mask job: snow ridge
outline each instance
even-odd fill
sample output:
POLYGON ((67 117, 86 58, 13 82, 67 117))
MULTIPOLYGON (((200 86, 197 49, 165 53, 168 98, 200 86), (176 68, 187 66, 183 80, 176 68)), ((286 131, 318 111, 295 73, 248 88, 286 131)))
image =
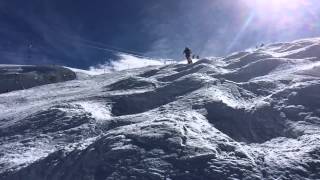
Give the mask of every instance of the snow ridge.
POLYGON ((37 86, 54 83, 62 82, 75 79, 77 75, 72 71, 63 67, 55 66, 42 66, 20 65, 0 65, 0 93, 10 92, 16 90, 21 90, 31 88, 37 86))

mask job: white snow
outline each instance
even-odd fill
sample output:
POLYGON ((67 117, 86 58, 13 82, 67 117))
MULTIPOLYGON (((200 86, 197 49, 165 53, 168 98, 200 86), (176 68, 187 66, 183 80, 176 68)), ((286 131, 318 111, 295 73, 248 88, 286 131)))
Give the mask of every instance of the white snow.
POLYGON ((92 117, 96 119, 98 121, 102 121, 110 119, 112 116, 111 117, 110 107, 104 107, 106 106, 102 104, 97 102, 88 102, 84 101, 82 102, 78 102, 74 103, 77 104, 81 106, 86 112, 90 113, 92 117))
POLYGON ((82 179, 86 180, 99 179, 171 179, 175 180, 200 179, 320 179, 320 82, 319 73, 320 67, 319 38, 267 45, 263 48, 236 53, 224 58, 210 58, 202 59, 191 65, 177 63, 164 65, 162 61, 141 59, 127 56, 107 67, 93 68, 89 71, 71 69, 82 76, 76 80, 40 86, 24 90, 0 94, 0 179, 8 180, 33 179, 59 179, 63 180, 82 179))
POLYGON ((95 66, 90 67, 89 70, 90 73, 95 75, 100 74, 111 73, 109 72, 120 71, 130 69, 139 68, 149 66, 163 65, 166 63, 165 60, 163 60, 139 58, 138 57, 126 54, 119 54, 119 58, 121 59, 115 61, 111 61, 111 63, 107 64, 102 64, 95 66))

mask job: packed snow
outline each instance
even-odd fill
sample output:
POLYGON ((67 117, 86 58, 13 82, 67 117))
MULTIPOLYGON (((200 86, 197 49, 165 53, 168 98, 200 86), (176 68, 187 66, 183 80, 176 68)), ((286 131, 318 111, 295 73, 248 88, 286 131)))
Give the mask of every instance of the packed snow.
POLYGON ((222 58, 210 58, 202 59, 192 65, 180 64, 158 65, 112 72, 61 83, 45 85, 21 91, 0 94, 0 180, 75 180, 119 180, 123 179, 150 180, 251 179, 320 179, 320 38, 314 38, 285 43, 272 44, 261 48, 238 52, 222 58))

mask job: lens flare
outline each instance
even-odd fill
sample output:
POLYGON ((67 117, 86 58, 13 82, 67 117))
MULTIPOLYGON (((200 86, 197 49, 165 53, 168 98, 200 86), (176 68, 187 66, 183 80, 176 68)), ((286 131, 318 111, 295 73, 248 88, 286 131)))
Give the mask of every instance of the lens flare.
MULTIPOLYGON (((271 26, 279 30, 284 30, 293 27, 295 27, 303 22, 319 22, 309 18, 313 18, 314 14, 319 14, 315 12, 315 5, 319 6, 319 2, 314 0, 242 0, 244 3, 250 10, 255 12, 257 21, 256 23, 266 26, 271 26)), ((319 19, 318 17, 313 19, 319 19)))
POLYGON ((259 12, 266 13, 280 13, 284 12, 300 10, 300 9, 305 7, 306 6, 310 5, 311 0, 244 0, 247 6, 254 8, 259 12))
POLYGON ((290 39, 293 37, 303 37, 307 34, 316 34, 320 28, 320 4, 319 0, 240 0, 239 8, 241 8, 241 13, 237 14, 239 25, 238 29, 230 41, 226 52, 229 53, 233 51, 236 44, 241 42, 243 37, 246 37, 250 33, 257 39, 262 42, 269 42, 276 41, 280 39, 290 39))

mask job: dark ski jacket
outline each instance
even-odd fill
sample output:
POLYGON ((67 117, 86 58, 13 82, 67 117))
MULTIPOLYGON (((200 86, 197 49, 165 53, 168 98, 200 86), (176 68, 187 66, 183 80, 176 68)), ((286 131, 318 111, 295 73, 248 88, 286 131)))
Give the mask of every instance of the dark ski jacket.
POLYGON ((190 49, 188 48, 186 48, 183 53, 187 56, 185 57, 190 57, 192 53, 190 49))

